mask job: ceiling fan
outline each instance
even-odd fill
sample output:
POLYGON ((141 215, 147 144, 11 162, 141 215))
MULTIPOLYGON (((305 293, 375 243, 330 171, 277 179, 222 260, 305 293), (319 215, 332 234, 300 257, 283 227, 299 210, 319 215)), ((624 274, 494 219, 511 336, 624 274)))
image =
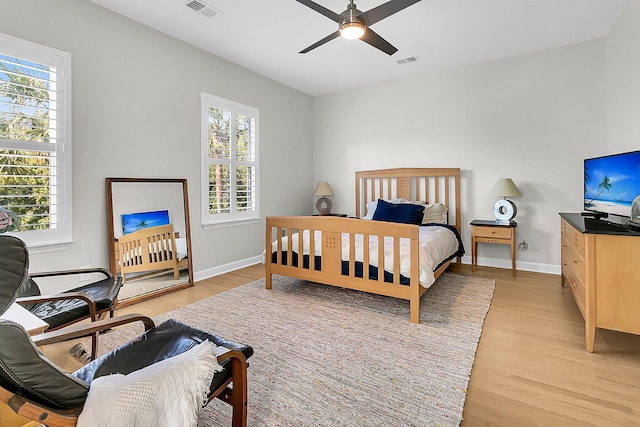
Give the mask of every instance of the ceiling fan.
POLYGON ((350 0, 346 10, 342 13, 338 14, 310 0, 295 0, 318 12, 339 24, 339 29, 333 33, 304 49, 298 53, 306 53, 326 43, 331 40, 340 36, 350 39, 359 39, 384 52, 392 56, 398 49, 396 48, 372 30, 370 26, 420 1, 421 0, 392 0, 365 12, 358 10, 353 0, 350 0))

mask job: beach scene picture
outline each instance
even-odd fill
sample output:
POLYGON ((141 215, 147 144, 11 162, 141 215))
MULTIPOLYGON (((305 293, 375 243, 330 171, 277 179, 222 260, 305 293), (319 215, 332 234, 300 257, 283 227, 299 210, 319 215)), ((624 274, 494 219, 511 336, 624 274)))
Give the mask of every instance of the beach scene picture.
POLYGON ((594 211, 629 217, 633 200, 640 194, 640 151, 584 160, 584 209, 594 211))
POLYGON ((159 210, 161 211, 140 212, 123 214, 121 215, 123 231, 124 235, 146 228, 170 224, 169 215, 168 210, 159 210))

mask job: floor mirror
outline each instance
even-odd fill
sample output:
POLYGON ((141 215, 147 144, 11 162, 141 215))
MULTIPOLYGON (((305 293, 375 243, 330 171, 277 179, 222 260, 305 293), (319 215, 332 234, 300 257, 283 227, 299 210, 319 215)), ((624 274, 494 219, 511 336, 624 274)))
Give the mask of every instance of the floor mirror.
POLYGON ((124 306, 132 304, 170 292, 193 286, 193 269, 192 265, 190 221, 187 183, 187 179, 141 178, 118 178, 110 177, 105 179, 106 187, 108 233, 110 268, 112 274, 122 276, 124 284, 120 292, 118 306, 124 306))

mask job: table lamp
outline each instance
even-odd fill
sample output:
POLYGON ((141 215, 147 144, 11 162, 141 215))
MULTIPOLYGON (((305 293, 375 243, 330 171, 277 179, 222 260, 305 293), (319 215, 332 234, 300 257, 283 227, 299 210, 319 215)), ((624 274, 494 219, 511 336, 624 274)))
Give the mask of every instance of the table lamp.
POLYGON ((511 224, 517 213, 516 205, 506 197, 513 197, 522 196, 522 194, 514 183, 510 178, 500 178, 496 183, 489 193, 489 195, 503 197, 503 199, 499 200, 494 204, 493 211, 496 218, 496 223, 501 224, 511 224))
POLYGON ((335 194, 327 182, 319 182, 316 187, 314 191, 314 196, 320 196, 316 203, 316 208, 318 211, 319 215, 329 215, 332 207, 331 201, 324 196, 330 196, 335 194))

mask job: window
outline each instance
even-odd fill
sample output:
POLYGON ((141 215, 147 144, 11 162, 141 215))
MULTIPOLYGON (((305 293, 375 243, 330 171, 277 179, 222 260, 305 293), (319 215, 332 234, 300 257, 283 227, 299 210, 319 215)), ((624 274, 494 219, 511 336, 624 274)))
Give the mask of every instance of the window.
POLYGON ((257 109, 203 93, 201 97, 202 113, 202 218, 203 225, 207 225, 259 219, 258 145, 259 123, 259 113, 257 109))
POLYGON ((20 219, 20 226, 14 233, 31 246, 67 242, 71 241, 71 129, 70 122, 71 58, 70 54, 0 34, 0 205, 14 212, 20 219))

